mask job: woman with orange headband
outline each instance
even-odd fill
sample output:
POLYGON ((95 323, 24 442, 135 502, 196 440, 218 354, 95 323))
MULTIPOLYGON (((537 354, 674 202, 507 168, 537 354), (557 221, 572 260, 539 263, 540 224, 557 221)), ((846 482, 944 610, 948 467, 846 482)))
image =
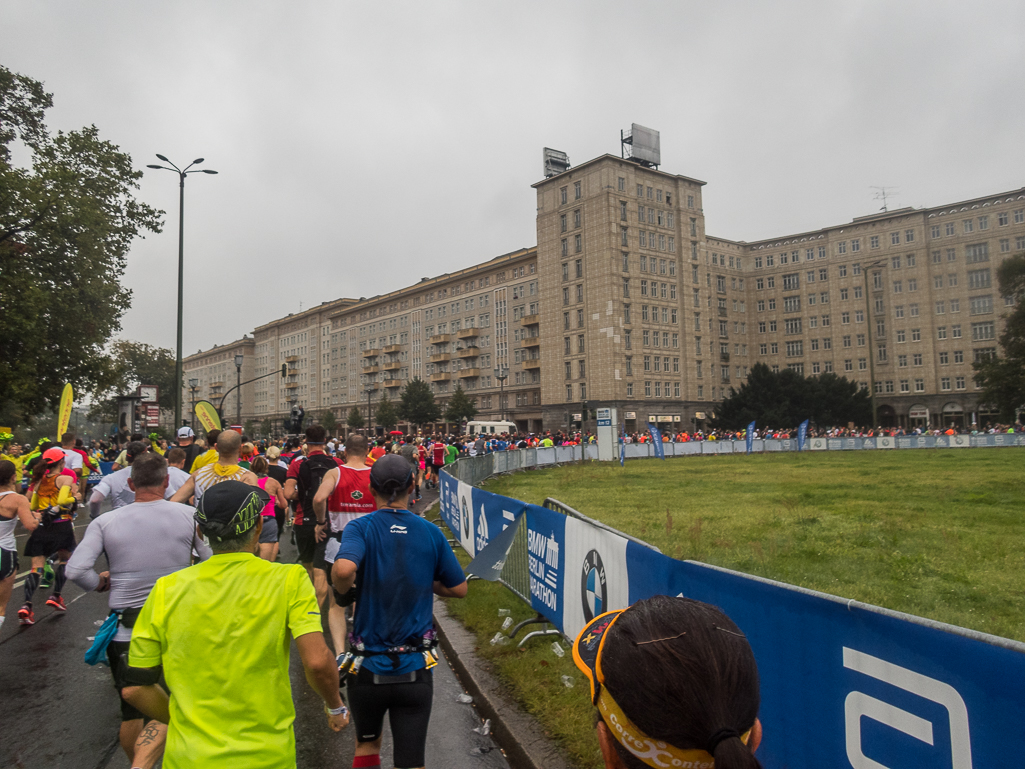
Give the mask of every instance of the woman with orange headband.
POLYGON ((655 595, 624 610, 608 612, 593 619, 579 634, 573 646, 573 660, 589 679, 591 698, 601 717, 597 724, 598 738, 607 769, 635 769, 677 767, 701 769, 757 769, 762 766, 753 755, 761 740, 761 725, 757 717, 759 706, 759 680, 754 656, 743 632, 718 608, 690 599, 655 595))

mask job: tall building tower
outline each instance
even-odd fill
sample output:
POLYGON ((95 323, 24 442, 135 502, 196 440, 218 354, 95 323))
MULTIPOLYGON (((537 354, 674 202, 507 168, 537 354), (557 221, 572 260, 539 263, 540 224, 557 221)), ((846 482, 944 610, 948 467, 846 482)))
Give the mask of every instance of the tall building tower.
MULTIPOLYGON (((657 132, 654 136, 654 155, 635 143, 632 158, 604 155, 576 167, 550 163, 546 153, 546 179, 535 184, 537 203, 538 272, 543 303, 540 317, 543 421, 548 429, 574 429, 580 426, 575 415, 588 419, 588 412, 603 406, 617 406, 628 430, 641 429, 650 419, 674 430, 693 429, 692 417, 712 395, 700 384, 706 373, 698 362, 693 339, 688 344, 684 334, 684 276, 703 263, 705 232, 701 198, 703 181, 657 170, 657 132)), ((700 286, 706 297, 687 295, 687 301, 709 302, 711 288, 700 286)))

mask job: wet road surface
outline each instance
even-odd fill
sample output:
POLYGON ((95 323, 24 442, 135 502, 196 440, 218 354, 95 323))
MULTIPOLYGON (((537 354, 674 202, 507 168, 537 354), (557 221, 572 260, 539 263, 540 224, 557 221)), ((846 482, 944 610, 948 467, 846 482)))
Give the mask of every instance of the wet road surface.
MULTIPOLYGON (((116 739, 121 715, 107 666, 89 666, 82 659, 98 626, 108 613, 106 595, 84 592, 69 581, 63 593, 69 609, 64 614, 44 605, 50 591, 39 589, 34 598, 37 624, 23 628, 18 625, 16 613, 24 598, 20 583, 30 563, 23 557, 0 637, 0 768, 7 769, 128 769, 129 764, 116 739)), ((427 747, 427 766, 461 769, 507 769, 508 763, 491 738, 473 732, 482 722, 473 706, 456 702, 463 690, 444 657, 434 672, 435 695, 427 747)), ((353 726, 336 735, 328 729, 321 700, 307 685, 294 644, 290 671, 296 714, 297 766, 302 769, 350 769, 354 751, 353 726)), ((281 541, 281 562, 295 562, 295 552, 287 530, 281 541)), ((382 766, 391 766, 392 745, 386 718, 382 766)), ((80 541, 88 522, 86 513, 75 524, 80 541)), ((430 503, 438 494, 427 492, 422 504, 430 503)), ((19 553, 27 535, 18 536, 19 553)))

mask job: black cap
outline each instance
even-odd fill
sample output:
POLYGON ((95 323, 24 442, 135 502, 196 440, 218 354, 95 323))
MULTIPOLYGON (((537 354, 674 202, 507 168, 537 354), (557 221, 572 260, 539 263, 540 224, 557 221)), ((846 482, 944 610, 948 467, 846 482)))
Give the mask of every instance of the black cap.
POLYGON ((271 498, 269 494, 259 487, 232 480, 228 480, 214 485, 204 492, 196 511, 194 518, 206 535, 221 539, 230 538, 244 533, 254 527, 259 520, 264 507, 271 498))
POLYGON ((412 480, 412 469, 410 463, 404 458, 396 454, 386 454, 371 465, 370 482, 372 488, 382 494, 389 494, 404 491, 408 488, 412 480))

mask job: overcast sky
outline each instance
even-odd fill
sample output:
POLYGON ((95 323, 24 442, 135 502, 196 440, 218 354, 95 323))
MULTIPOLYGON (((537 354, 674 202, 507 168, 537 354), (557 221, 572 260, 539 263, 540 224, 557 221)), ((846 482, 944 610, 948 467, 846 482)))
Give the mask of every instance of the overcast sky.
MULTIPOLYGON (((708 234, 750 241, 842 223, 879 209, 872 185, 897 187, 891 207, 937 205, 1023 186, 1025 2, 637 2, 438 2, 370 3, 248 0, 244 2, 0 0, 0 64, 44 82, 56 102, 47 119, 52 128, 72 129, 93 123, 142 168, 159 152, 182 165, 199 156, 220 176, 192 175, 186 185, 185 239, 186 277, 185 354, 232 340, 273 319, 342 296, 371 296, 536 243, 532 183, 540 179, 543 146, 565 150, 574 164, 619 150, 619 131, 636 122, 661 131, 662 170, 703 179, 708 234)), ((135 298, 123 321, 122 337, 174 348, 178 189, 173 173, 146 170, 138 197, 167 213, 164 233, 135 242, 125 279, 135 298)))

